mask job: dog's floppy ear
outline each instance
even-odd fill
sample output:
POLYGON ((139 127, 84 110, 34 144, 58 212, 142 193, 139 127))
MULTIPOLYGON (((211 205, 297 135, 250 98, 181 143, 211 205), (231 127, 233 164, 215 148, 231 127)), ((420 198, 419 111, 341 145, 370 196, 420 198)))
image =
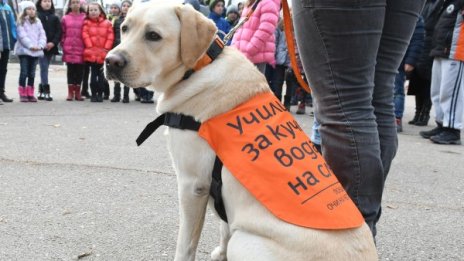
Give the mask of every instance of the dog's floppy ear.
POLYGON ((181 58, 183 63, 189 68, 193 68, 195 64, 207 50, 215 36, 217 29, 214 23, 199 12, 198 12, 190 5, 188 4, 176 7, 176 13, 179 18, 181 26, 180 39, 181 58))

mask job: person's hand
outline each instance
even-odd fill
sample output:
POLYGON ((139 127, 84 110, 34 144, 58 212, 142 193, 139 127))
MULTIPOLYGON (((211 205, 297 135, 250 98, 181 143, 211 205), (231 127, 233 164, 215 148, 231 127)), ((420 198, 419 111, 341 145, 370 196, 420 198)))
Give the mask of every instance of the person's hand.
POLYGON ((46 50, 48 51, 52 49, 54 46, 55 48, 55 44, 51 42, 50 42, 46 44, 46 50))
POLYGON ((41 49, 37 47, 36 47, 31 47, 30 50, 35 51, 37 51, 41 49))
POLYGON ((405 72, 410 72, 414 70, 414 66, 413 66, 409 64, 405 64, 404 67, 405 72))

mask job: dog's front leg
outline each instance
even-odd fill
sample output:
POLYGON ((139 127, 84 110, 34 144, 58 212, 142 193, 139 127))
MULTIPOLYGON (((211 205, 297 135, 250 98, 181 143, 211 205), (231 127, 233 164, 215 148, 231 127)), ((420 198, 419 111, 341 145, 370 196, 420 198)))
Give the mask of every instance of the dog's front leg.
POLYGON ((209 186, 197 184, 195 184, 195 180, 185 179, 179 178, 179 196, 180 218, 180 225, 177 243, 175 261, 194 261, 196 252, 204 221, 209 194, 209 186))

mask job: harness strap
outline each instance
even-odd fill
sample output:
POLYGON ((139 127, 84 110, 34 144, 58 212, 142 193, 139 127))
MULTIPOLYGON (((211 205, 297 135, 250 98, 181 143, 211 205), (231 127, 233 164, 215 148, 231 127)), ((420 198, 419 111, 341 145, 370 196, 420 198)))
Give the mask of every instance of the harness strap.
POLYGON ((223 221, 227 223, 228 221, 226 212, 222 196, 222 178, 221 171, 222 173, 223 164, 217 155, 214 164, 212 175, 212 180, 210 188, 210 194, 214 199, 214 206, 218 214, 223 221))
POLYGON ((187 129, 187 130, 198 131, 200 127, 201 123, 197 121, 192 117, 181 114, 171 113, 168 112, 161 115, 147 125, 139 136, 136 140, 138 147, 149 137, 162 125, 184 130, 187 129))
MULTIPOLYGON (((197 121, 192 117, 181 114, 171 113, 168 112, 161 115, 147 125, 139 136, 136 141, 138 146, 139 146, 149 137, 162 125, 168 126, 174 128, 185 130, 198 131, 201 125, 201 123, 197 121)), ((216 156, 212 173, 212 179, 210 189, 210 194, 214 200, 214 206, 217 212, 221 219, 227 222, 227 217, 222 196, 222 178, 221 171, 222 173, 223 164, 221 160, 216 156)))

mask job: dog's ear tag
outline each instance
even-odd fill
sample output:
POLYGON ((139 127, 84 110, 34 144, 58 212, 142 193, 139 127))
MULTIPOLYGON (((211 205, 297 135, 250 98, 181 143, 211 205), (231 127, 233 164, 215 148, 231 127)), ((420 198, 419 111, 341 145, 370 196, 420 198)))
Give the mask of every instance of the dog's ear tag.
POLYGON ((276 98, 271 92, 258 95, 228 112, 202 123, 198 134, 209 143, 223 163, 247 190, 272 213, 283 221, 300 226, 321 229, 344 229, 358 227, 364 223, 364 219, 323 158, 317 151, 312 143, 294 118, 276 98))

